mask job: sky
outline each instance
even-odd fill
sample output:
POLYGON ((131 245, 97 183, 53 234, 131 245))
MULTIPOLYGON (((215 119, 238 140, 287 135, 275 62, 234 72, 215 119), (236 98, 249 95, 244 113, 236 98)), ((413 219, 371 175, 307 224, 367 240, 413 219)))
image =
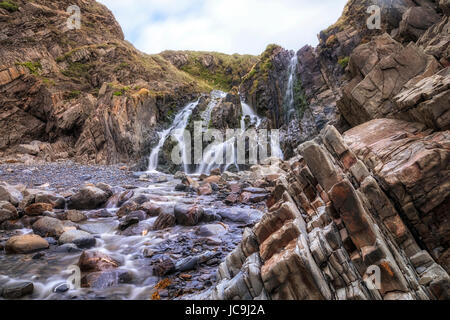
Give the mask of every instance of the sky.
POLYGON ((141 51, 152 54, 167 50, 182 50, 215 51, 231 54, 236 53, 257 55, 264 51, 267 45, 273 43, 279 44, 287 49, 297 50, 307 44, 315 46, 318 42, 317 34, 321 31, 337 21, 342 12, 347 0, 98 0, 111 10, 122 27, 126 39, 141 51))

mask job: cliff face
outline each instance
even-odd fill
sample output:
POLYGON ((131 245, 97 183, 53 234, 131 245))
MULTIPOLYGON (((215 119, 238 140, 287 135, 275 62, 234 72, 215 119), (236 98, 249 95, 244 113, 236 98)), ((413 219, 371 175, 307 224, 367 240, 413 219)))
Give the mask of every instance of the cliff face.
MULTIPOLYGON (((381 30, 368 30, 365 26, 367 1, 349 1, 341 19, 321 34, 318 48, 304 47, 298 53, 297 77, 306 103, 304 113, 289 124, 273 121, 271 125, 281 127, 286 131, 285 150, 292 150, 294 157, 279 166, 285 173, 279 178, 267 204, 269 209, 258 224, 244 232, 243 240, 218 270, 219 283, 209 296, 218 299, 449 299, 449 190, 449 131, 450 97, 448 1, 379 1, 383 18, 381 30), (377 287, 372 285, 374 272, 380 275, 377 287)), ((282 73, 270 63, 286 55, 286 51, 279 48, 268 60, 265 81, 258 83, 256 95, 248 90, 244 91, 251 104, 270 101, 280 101, 281 94, 271 89, 273 85, 268 79, 282 73)), ((275 115, 280 105, 269 104, 265 107, 275 115)), ((264 79, 259 71, 251 80, 264 79)), ((286 82, 286 78, 278 77, 278 83, 286 82)), ((251 82, 243 88, 252 88, 251 82)))
MULTIPOLYGON (((298 62, 296 69, 295 108, 298 112, 295 121, 287 121, 281 116, 287 88, 289 61, 293 55, 281 48, 264 53, 267 58, 265 62, 260 62, 261 68, 254 69, 252 74, 243 83, 242 90, 249 103, 257 110, 264 110, 271 120, 271 127, 283 128, 286 134, 283 148, 286 154, 292 156, 295 147, 317 135, 327 123, 333 124, 341 133, 355 125, 374 118, 388 116, 395 112, 397 118, 407 119, 396 111, 379 113, 372 117, 367 116, 361 107, 355 107, 355 101, 339 102, 346 99, 357 83, 356 77, 359 71, 355 65, 367 63, 366 68, 370 68, 377 63, 376 56, 372 51, 378 48, 371 41, 380 36, 389 37, 392 41, 377 40, 379 54, 384 56, 396 48, 406 47, 410 41, 417 41, 423 60, 430 59, 434 56, 439 63, 434 65, 434 69, 428 71, 429 76, 448 65, 448 32, 444 31, 448 23, 446 1, 369 1, 353 0, 348 2, 340 19, 333 25, 319 34, 320 43, 317 48, 306 46, 297 52, 298 62), (378 5, 381 10, 381 29, 370 30, 366 24, 368 17, 367 8, 372 5, 378 5), (351 118, 347 109, 351 109, 355 116, 364 117, 358 121, 351 118)), ((412 69, 418 74, 425 73, 425 66, 413 65, 404 69, 412 69)), ((390 100, 401 91, 400 87, 407 83, 399 80, 390 100)), ((368 87, 366 95, 367 99, 372 96, 368 87)), ((398 59, 412 59, 412 56, 402 56, 398 59)), ((409 81, 413 76, 405 74, 409 81)), ((409 119, 414 119, 410 112, 409 119)), ((360 105, 366 103, 359 100, 360 105)), ((365 77, 367 73, 359 76, 365 77)))
MULTIPOLYGON (((158 138, 156 134, 180 107, 200 94, 211 90, 211 85, 180 70, 160 55, 147 55, 140 52, 125 40, 120 27, 109 10, 95 1, 13 1, 18 6, 11 10, 0 8, 0 57, 0 149, 5 155, 22 154, 23 148, 18 145, 32 143, 40 149, 39 156, 49 160, 71 157, 79 161, 101 163, 134 162, 149 154, 151 147, 158 138), (70 15, 66 11, 67 7, 76 4, 81 8, 81 29, 68 30, 67 21, 70 15)), ((238 56, 235 62, 238 70, 233 70, 232 75, 248 72, 238 56)), ((239 79, 230 78, 230 84, 239 79)), ((247 57, 249 65, 253 58, 247 57)))

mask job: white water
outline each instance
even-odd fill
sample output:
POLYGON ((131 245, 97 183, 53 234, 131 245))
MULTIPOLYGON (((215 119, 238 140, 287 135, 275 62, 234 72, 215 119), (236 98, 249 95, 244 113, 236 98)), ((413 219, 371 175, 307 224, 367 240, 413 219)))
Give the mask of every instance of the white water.
POLYGON ((176 116, 171 127, 159 133, 160 140, 158 144, 152 151, 149 158, 149 162, 148 171, 156 171, 158 166, 159 153, 164 145, 168 137, 173 133, 178 142, 179 142, 182 153, 184 168, 187 173, 187 169, 186 160, 188 155, 186 153, 184 141, 184 138, 182 134, 188 123, 190 117, 193 111, 197 107, 199 100, 195 101, 197 102, 192 102, 186 105, 176 116))
POLYGON ((295 103, 294 90, 294 86, 296 78, 296 71, 298 63, 298 59, 297 55, 294 55, 290 62, 289 69, 289 76, 287 88, 285 95, 285 102, 286 122, 289 122, 295 112, 295 108, 294 103, 295 103))
MULTIPOLYGON (((239 166, 237 162, 237 142, 238 137, 234 137, 225 141, 225 142, 214 145, 207 149, 203 157, 202 162, 196 173, 199 174, 209 174, 214 169, 219 168, 224 161, 223 160, 224 155, 227 157, 224 165, 223 171, 225 171, 234 165, 239 172, 239 166)), ((252 126, 259 130, 262 120, 252 108, 248 104, 241 100, 242 111, 241 126, 241 131, 240 135, 244 134, 245 130, 252 126), (250 117, 250 124, 247 126, 245 121, 246 117, 250 117)), ((283 153, 280 147, 279 138, 276 136, 271 136, 270 144, 271 148, 271 156, 283 159, 284 157, 283 153)), ((259 149, 261 141, 257 138, 255 147, 259 149)))
POLYGON ((211 118, 212 111, 220 101, 221 99, 225 98, 227 94, 225 92, 217 90, 215 90, 211 92, 210 97, 211 95, 211 100, 208 105, 206 109, 202 114, 203 126, 204 124, 205 129, 207 129, 209 125, 211 118))

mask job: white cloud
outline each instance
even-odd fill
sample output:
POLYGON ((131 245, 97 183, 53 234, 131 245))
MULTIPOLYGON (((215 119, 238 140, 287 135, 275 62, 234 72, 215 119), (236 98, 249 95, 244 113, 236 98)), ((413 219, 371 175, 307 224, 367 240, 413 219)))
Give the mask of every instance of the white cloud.
POLYGON ((157 53, 167 49, 180 50, 198 50, 217 51, 227 53, 243 53, 258 54, 262 52, 269 43, 277 43, 288 49, 297 50, 307 44, 316 45, 318 33, 336 21, 341 14, 347 0, 210 0, 99 0, 112 10, 122 27, 126 37, 131 42, 139 49, 148 53, 157 53))

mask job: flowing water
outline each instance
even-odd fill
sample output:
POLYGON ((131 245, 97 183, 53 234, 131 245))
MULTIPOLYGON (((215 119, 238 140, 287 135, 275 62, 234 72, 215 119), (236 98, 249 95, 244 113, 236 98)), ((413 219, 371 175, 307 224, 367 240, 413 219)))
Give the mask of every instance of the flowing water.
POLYGON ((285 105, 286 123, 290 121, 295 113, 295 94, 294 90, 296 79, 296 75, 298 62, 298 58, 295 53, 290 62, 288 71, 289 73, 287 88, 285 95, 284 102, 285 105))
MULTIPOLYGON (((108 271, 92 288, 60 289, 67 285, 73 266, 77 264, 82 251, 73 246, 59 246, 55 243, 41 256, 34 254, 6 255, 0 251, 0 287, 8 287, 28 280, 34 284, 34 293, 25 299, 150 299, 158 282, 165 278, 169 278, 175 291, 186 293, 200 292, 209 288, 215 280, 215 275, 218 265, 234 248, 241 239, 242 227, 249 221, 232 221, 222 220, 221 224, 210 222, 221 231, 213 235, 207 235, 199 233, 200 226, 189 227, 177 226, 162 231, 153 231, 152 226, 156 218, 149 218, 123 231, 118 230, 119 221, 116 213, 118 209, 110 205, 106 208, 111 217, 101 218, 95 217, 92 210, 84 212, 90 219, 77 224, 78 228, 96 236, 96 247, 89 249, 104 253, 120 263, 120 268, 108 271), (186 281, 178 277, 179 272, 162 278, 153 274, 154 263, 163 257, 171 257, 175 262, 204 253, 216 254, 216 260, 182 272, 192 275, 192 280, 186 281)), ((242 216, 253 214, 257 219, 262 213, 248 207, 230 208, 211 196, 202 196, 174 191, 175 187, 181 181, 167 175, 168 182, 150 185, 146 188, 135 189, 133 193, 146 195, 154 203, 164 207, 170 207, 176 204, 199 205, 207 212, 231 215, 229 210, 238 210, 242 216)), ((31 229, 15 230, 15 234, 32 233, 31 229)), ((162 299, 175 298, 161 295, 162 299)), ((0 239, 5 235, 1 230, 0 239)))
POLYGON ((187 155, 184 146, 184 137, 180 132, 185 129, 188 123, 190 117, 193 111, 198 105, 199 101, 197 100, 196 102, 192 102, 186 105, 175 117, 171 127, 163 131, 158 134, 160 138, 158 145, 153 149, 150 155, 149 160, 148 172, 156 171, 158 164, 159 154, 165 143, 172 134, 176 139, 180 145, 182 152, 183 161, 186 172, 187 170, 186 163, 186 159, 187 155))

